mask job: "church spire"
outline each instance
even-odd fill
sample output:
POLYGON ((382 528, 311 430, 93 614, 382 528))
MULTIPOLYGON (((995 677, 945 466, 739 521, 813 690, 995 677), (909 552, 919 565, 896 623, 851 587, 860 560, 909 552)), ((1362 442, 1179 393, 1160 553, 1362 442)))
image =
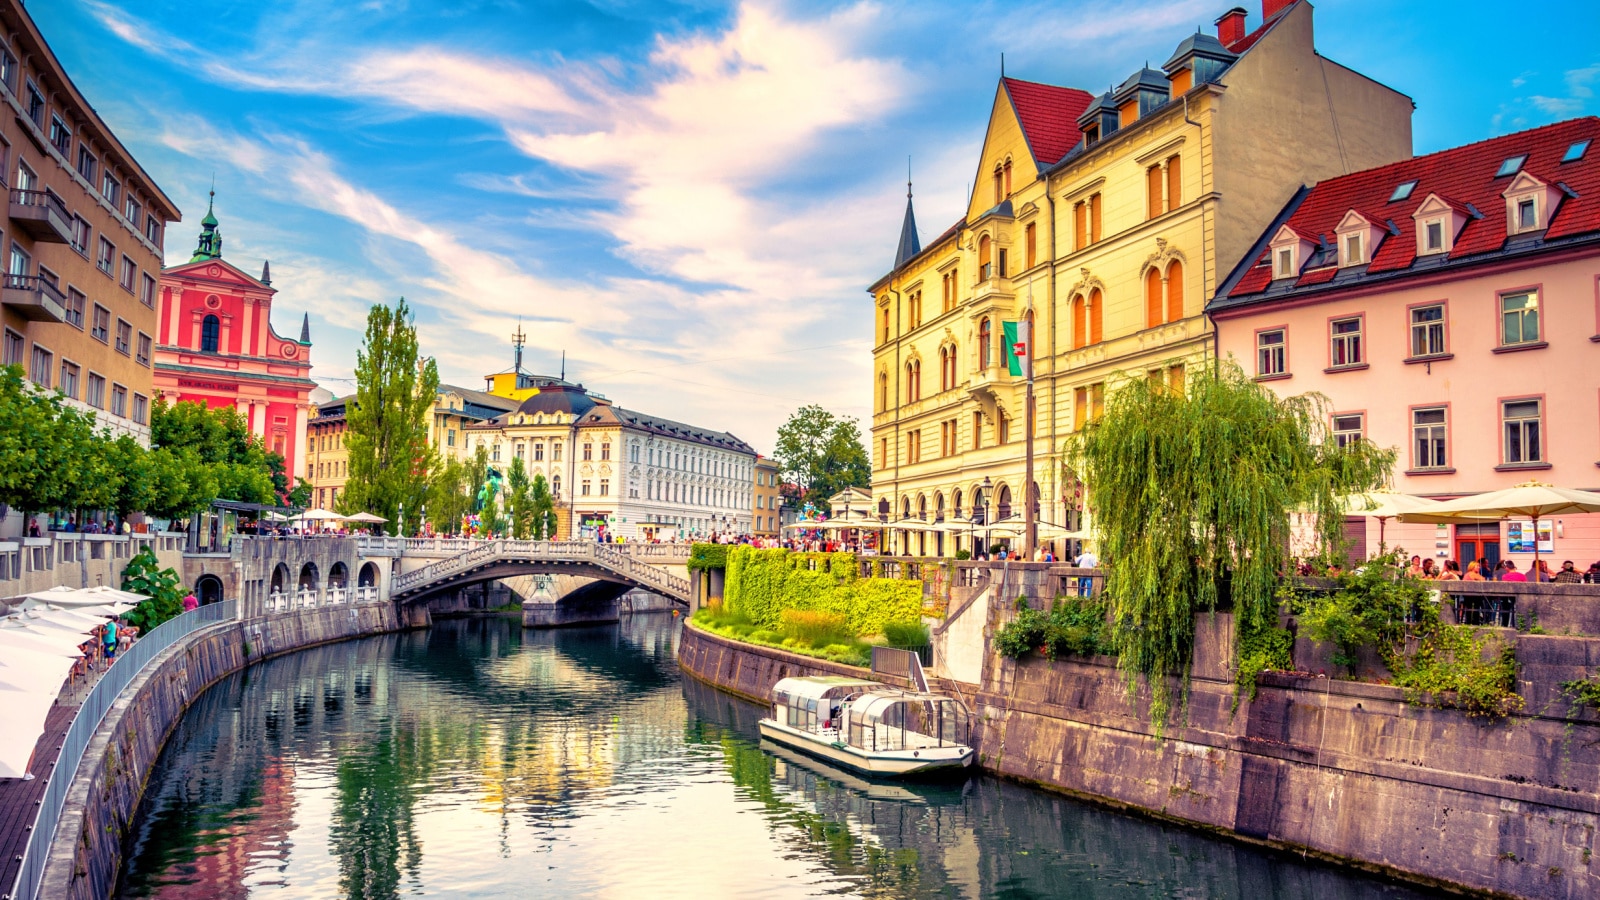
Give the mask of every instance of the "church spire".
POLYGON ((218 221, 214 214, 214 202, 215 192, 213 187, 210 193, 207 215, 201 221, 201 231, 195 252, 190 262, 196 262, 208 259, 220 259, 222 254, 222 240, 218 221))
POLYGON ((900 237, 896 252, 893 268, 897 270, 921 252, 921 247, 915 223, 912 200, 912 183, 909 177, 909 163, 908 161, 907 204, 900 237))
POLYGON ((270 260, 264 260, 262 274, 260 280, 264 285, 271 286, 270 260))
POLYGON ((302 327, 299 340, 302 345, 308 345, 312 342, 310 341, 309 318, 309 313, 303 314, 302 327))

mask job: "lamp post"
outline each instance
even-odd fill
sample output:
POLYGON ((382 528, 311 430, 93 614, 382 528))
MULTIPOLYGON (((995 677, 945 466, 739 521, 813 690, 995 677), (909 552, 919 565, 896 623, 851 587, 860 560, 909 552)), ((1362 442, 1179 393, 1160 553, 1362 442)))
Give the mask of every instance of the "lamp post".
POLYGON ((992 490, 993 486, 991 478, 987 474, 981 485, 983 500, 983 510, 982 523, 985 527, 985 543, 984 550, 987 555, 988 548, 988 527, 991 521, 992 490))

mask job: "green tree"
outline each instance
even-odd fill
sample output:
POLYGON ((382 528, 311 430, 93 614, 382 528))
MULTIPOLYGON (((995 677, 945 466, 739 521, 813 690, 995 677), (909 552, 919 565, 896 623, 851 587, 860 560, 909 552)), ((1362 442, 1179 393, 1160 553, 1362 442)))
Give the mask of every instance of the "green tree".
POLYGON ((13 366, 0 369, 0 501, 21 512, 27 519, 37 512, 83 508, 87 502, 97 500, 105 470, 102 446, 107 440, 95 431, 91 417, 65 404, 62 394, 40 390, 26 380, 20 367, 13 366))
POLYGON ((1145 379, 1134 379, 1111 395, 1103 418, 1078 433, 1070 447, 1070 463, 1086 480, 1112 612, 1113 642, 1131 691, 1142 678, 1152 691, 1151 716, 1160 730, 1170 710, 1169 677, 1186 676, 1190 662, 1196 612, 1231 602, 1238 647, 1276 622, 1278 584, 1289 565, 1289 510, 1310 512, 1319 538, 1326 546, 1338 542, 1344 515, 1339 496, 1383 485, 1396 456, 1361 440, 1341 449, 1329 436, 1325 399, 1315 394, 1281 399, 1248 377, 1233 363, 1224 364, 1215 374, 1190 378, 1185 392, 1176 392, 1145 379))
POLYGON ((231 407, 210 408, 203 403, 181 402, 172 405, 159 400, 152 409, 151 425, 152 471, 158 486, 153 492, 147 512, 161 518, 181 518, 203 509, 215 499, 268 504, 283 502, 278 479, 284 468, 282 456, 267 450, 259 436, 251 432, 244 417, 231 407))
POLYGON ((370 308, 365 338, 355 368, 357 391, 348 408, 347 445, 349 457, 347 487, 337 506, 346 515, 364 511, 386 517, 395 534, 412 533, 419 523, 429 491, 429 474, 433 466, 433 454, 428 441, 430 412, 436 400, 439 381, 434 360, 419 358, 417 335, 413 315, 402 297, 393 309, 381 304, 370 308))
POLYGON ((467 483, 467 468, 458 459, 451 457, 435 468, 430 477, 427 504, 428 519, 436 530, 445 534, 459 534, 462 519, 471 510, 471 498, 467 483))
POLYGON ((555 538, 557 522, 554 499, 547 481, 542 473, 535 473, 530 482, 528 491, 529 515, 531 526, 531 537, 536 540, 547 540, 555 538))
POLYGON ((513 465, 507 470, 506 503, 510 521, 510 531, 513 537, 519 540, 529 539, 533 524, 533 511, 531 505, 531 483, 520 460, 514 460, 513 465))
POLYGON ((161 568, 158 559, 150 548, 146 547, 130 559, 123 573, 120 589, 143 595, 148 598, 126 614, 125 618, 146 633, 152 628, 181 613, 184 593, 179 577, 172 568, 161 568))
POLYGON ((794 483, 798 489, 796 500, 802 503, 809 501, 826 510, 826 498, 848 487, 869 487, 871 478, 870 462, 861 440, 859 427, 855 419, 837 416, 818 405, 809 405, 798 410, 779 428, 775 456, 785 479, 794 483))

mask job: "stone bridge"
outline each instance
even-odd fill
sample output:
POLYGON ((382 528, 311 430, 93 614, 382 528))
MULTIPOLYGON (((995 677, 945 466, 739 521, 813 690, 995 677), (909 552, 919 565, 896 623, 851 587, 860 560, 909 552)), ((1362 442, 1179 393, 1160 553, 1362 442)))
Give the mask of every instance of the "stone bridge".
POLYGON ((614 621, 629 597, 644 602, 660 597, 673 606, 689 608, 693 591, 685 569, 689 551, 688 545, 604 544, 589 542, 457 539, 453 538, 367 538, 360 541, 363 556, 393 556, 399 571, 391 583, 391 598, 401 606, 403 619, 417 625, 431 604, 446 611, 449 597, 477 584, 486 590, 490 583, 533 582, 536 589, 523 592, 523 624, 532 627, 614 621))

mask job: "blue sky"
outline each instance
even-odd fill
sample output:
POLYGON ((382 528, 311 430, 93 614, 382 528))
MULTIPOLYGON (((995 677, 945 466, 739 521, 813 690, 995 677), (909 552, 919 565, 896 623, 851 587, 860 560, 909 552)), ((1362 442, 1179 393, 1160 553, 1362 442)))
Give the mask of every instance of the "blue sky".
MULTIPOLYGON (((272 259, 278 331, 293 335, 303 312, 311 313, 315 372, 326 388, 346 394, 367 306, 403 295, 416 307, 424 351, 437 357, 445 380, 473 387, 510 363, 509 333, 523 320, 531 369, 554 372, 565 349, 569 376, 631 408, 731 431, 768 453, 781 420, 804 402, 869 419, 871 321, 865 288, 888 268, 902 213, 906 156, 914 158, 918 220, 926 240, 961 216, 1003 52, 1011 76, 1096 90, 1166 56, 1180 39, 1233 5, 1227 0, 784 3, 480 0, 270 0, 258 2, 35 0, 28 8, 80 87, 186 215, 167 235, 168 262, 187 260, 214 172, 227 257, 250 271, 272 259)), ((1478 0, 1325 0, 1316 7, 1318 50, 1415 98, 1415 152, 1422 153, 1600 110, 1600 18, 1583 2, 1490 3, 1478 0)), ((1254 28, 1260 2, 1243 0, 1254 28)))

